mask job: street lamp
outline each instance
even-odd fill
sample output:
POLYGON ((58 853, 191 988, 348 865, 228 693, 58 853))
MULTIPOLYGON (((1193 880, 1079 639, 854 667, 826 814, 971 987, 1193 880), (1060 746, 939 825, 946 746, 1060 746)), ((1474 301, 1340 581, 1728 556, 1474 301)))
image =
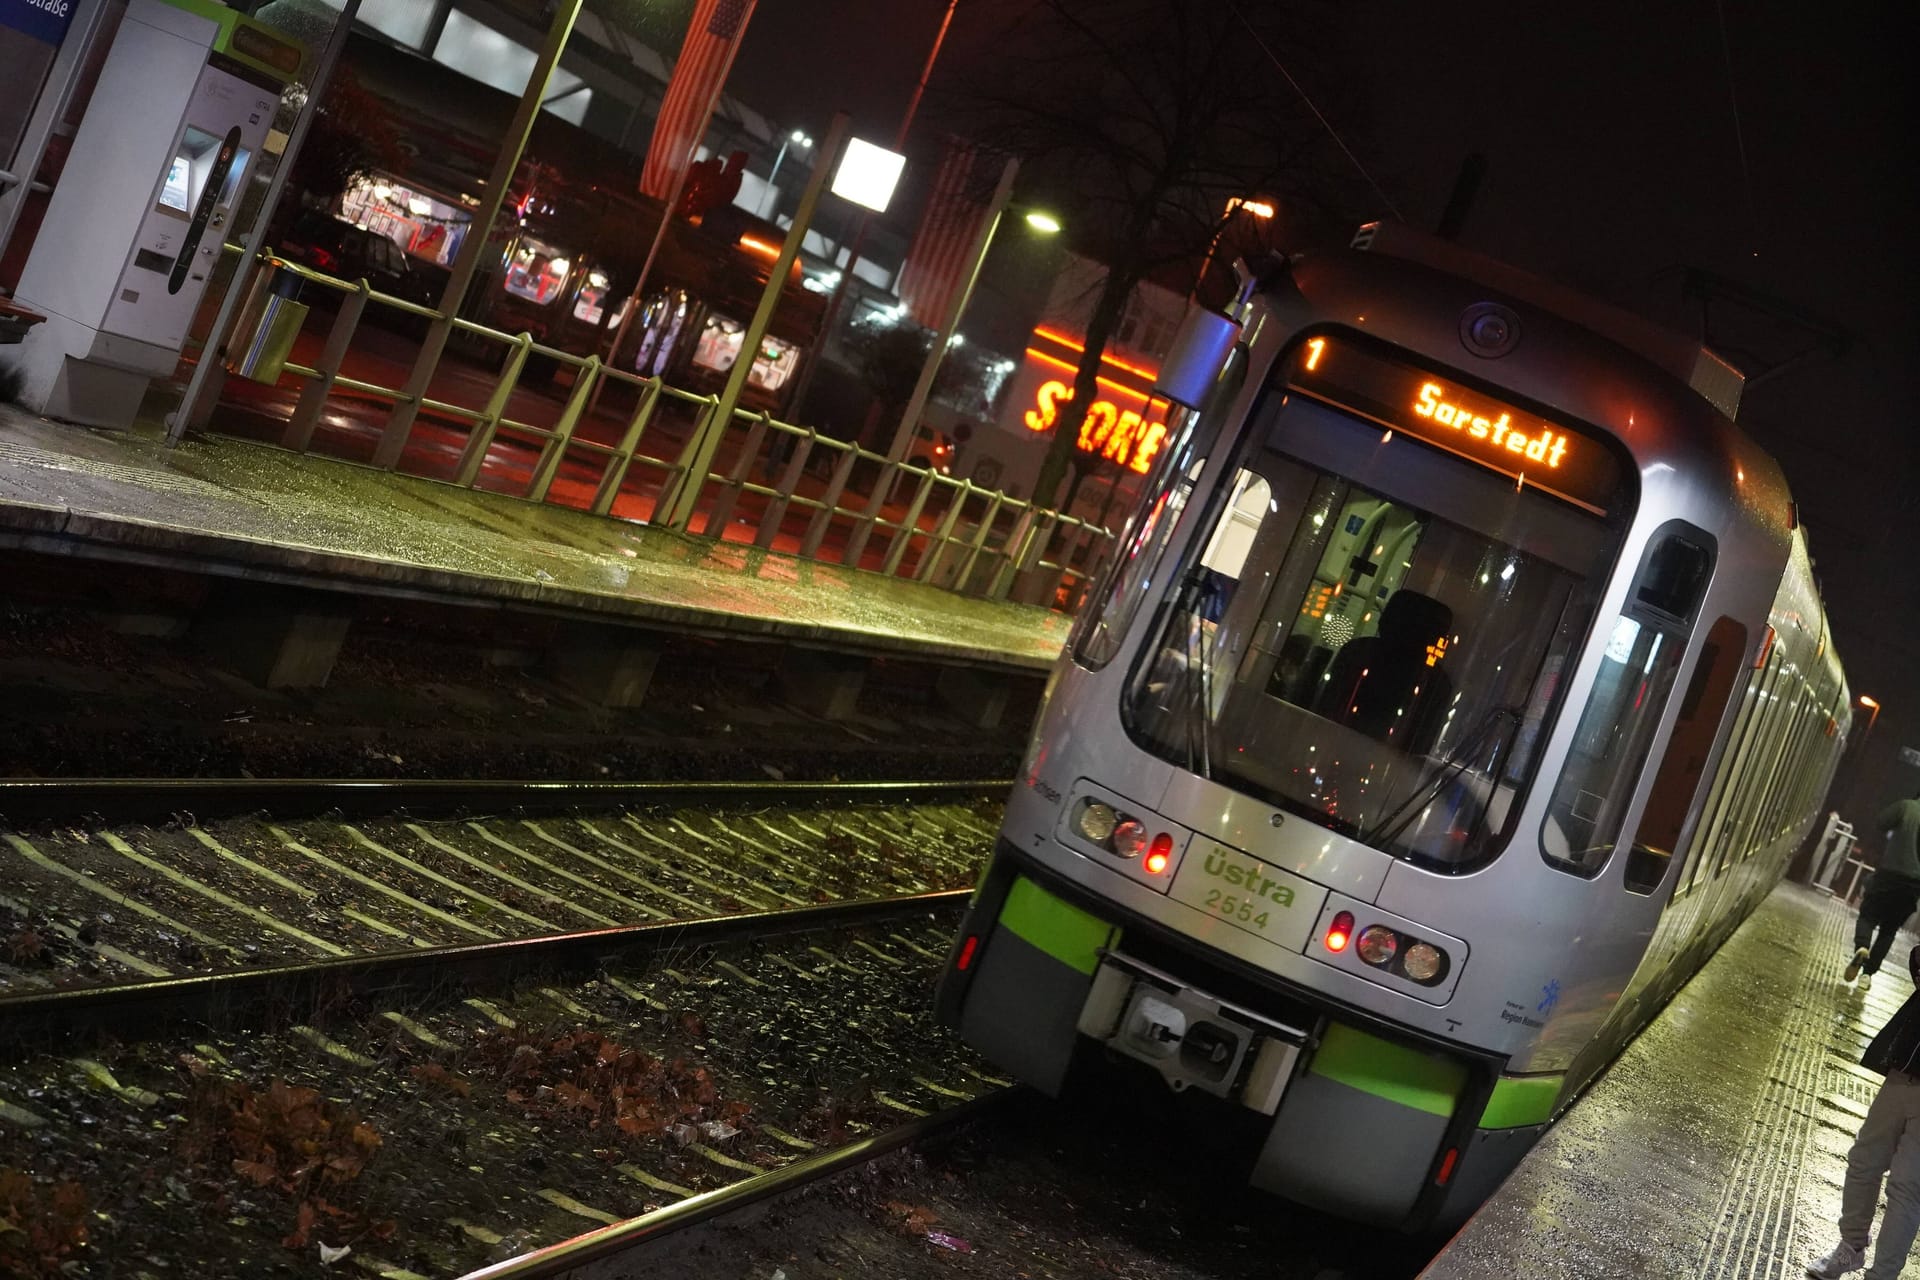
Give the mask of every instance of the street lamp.
POLYGON ((774 183, 790 145, 804 150, 809 149, 815 144, 813 139, 803 131, 797 129, 792 131, 783 139, 781 147, 767 179, 767 195, 757 213, 761 217, 767 216, 766 202, 770 199, 777 207, 778 193, 774 183))
POLYGON ((1858 751, 1855 757, 1852 783, 1847 789, 1847 798, 1850 806, 1859 801, 1862 782, 1860 767, 1866 760, 1866 748, 1881 708, 1880 702, 1869 694, 1860 694, 1857 698, 1857 704, 1870 711, 1868 726, 1860 738, 1858 751))
MULTIPOLYGON (((1018 162, 1010 159, 1006 164, 974 244, 963 275, 964 285, 955 295, 930 349, 887 454, 889 461, 897 462, 905 458, 910 447, 940 364, 954 338, 959 321, 967 306, 998 227, 1009 205, 1018 162)), ((1041 209, 1031 209, 1024 212, 1024 220, 1030 228, 1042 234, 1055 234, 1062 228, 1059 220, 1041 209)))
POLYGON ((1188 302, 1197 299, 1199 288, 1209 272, 1220 243, 1238 215, 1242 214, 1263 221, 1271 220, 1275 214, 1275 207, 1271 202, 1235 196, 1227 201, 1223 214, 1223 219, 1210 242, 1205 260, 1197 276, 1188 302))

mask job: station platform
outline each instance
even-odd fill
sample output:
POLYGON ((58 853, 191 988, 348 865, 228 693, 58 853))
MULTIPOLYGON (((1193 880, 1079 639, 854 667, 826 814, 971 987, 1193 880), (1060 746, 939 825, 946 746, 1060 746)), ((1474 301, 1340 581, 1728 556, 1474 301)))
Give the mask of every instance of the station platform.
MULTIPOLYGON (((1858 1065, 1861 1051, 1913 990, 1904 962, 1915 939, 1904 933, 1867 991, 1840 981, 1852 948, 1853 911, 1841 901, 1796 883, 1782 884, 1522 1162, 1495 1196, 1421 1274, 1423 1280, 1509 1280, 1539 1277, 1666 1277, 1711 1280, 1804 1277, 1806 1263, 1834 1244, 1847 1151, 1882 1078, 1858 1065)), ((1903 1276, 1920 1280, 1920 1260, 1910 1260, 1903 1276)))
POLYGON ((1071 619, 1041 608, 969 598, 928 585, 731 543, 701 538, 227 438, 198 436, 169 451, 157 425, 112 432, 55 423, 0 404, 0 546, 177 569, 227 578, 348 593, 557 612, 618 624, 768 641, 869 656, 905 656, 941 663, 1037 674, 1050 666, 1064 642, 1071 619))

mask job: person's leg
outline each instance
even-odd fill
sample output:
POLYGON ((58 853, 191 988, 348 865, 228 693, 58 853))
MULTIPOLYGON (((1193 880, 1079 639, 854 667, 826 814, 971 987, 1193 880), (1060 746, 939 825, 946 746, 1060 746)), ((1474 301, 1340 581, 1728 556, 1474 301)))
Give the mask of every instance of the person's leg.
POLYGON ((1895 941, 1900 922, 1882 919, 1875 922, 1876 936, 1870 946, 1868 956, 1863 966, 1863 971, 1869 975, 1876 974, 1895 941))
POLYGON ((1843 981, 1851 983, 1857 978, 1870 956, 1875 937, 1879 903, 1879 891, 1885 888, 1885 878, 1876 872, 1870 874, 1862 893, 1854 928, 1854 952, 1843 972, 1843 981))
MULTIPOLYGON (((1890 1076, 1875 1104, 1877 1108, 1882 1099, 1889 1099, 1900 1116, 1901 1128, 1893 1142, 1886 1188, 1887 1205, 1871 1267, 1866 1271, 1866 1280, 1898 1280, 1920 1228, 1920 1085, 1904 1075, 1890 1076)), ((1849 1184, 1853 1173, 1849 1165, 1849 1184)))
POLYGON ((1908 1123, 1902 1095, 1895 1089, 1892 1078, 1880 1088, 1849 1152, 1839 1220, 1839 1234, 1843 1243, 1864 1250, 1868 1242, 1884 1178, 1908 1123))
POLYGON ((1919 892, 1906 881, 1883 883, 1885 876, 1876 880, 1876 892, 1869 895, 1870 901, 1863 901, 1862 918, 1871 917, 1876 934, 1863 967, 1867 975, 1876 973, 1892 946, 1900 928, 1913 913, 1919 892))

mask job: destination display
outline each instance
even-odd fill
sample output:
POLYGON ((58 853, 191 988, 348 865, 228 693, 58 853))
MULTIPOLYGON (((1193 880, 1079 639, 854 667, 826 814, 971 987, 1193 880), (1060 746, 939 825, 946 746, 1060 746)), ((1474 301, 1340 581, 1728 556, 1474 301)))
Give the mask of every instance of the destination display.
POLYGON ((1289 385, 1303 393, 1515 478, 1521 485, 1538 488, 1600 514, 1611 510, 1621 492, 1621 468, 1614 453, 1593 438, 1422 369, 1383 358, 1352 344, 1317 335, 1300 346, 1289 375, 1289 385))

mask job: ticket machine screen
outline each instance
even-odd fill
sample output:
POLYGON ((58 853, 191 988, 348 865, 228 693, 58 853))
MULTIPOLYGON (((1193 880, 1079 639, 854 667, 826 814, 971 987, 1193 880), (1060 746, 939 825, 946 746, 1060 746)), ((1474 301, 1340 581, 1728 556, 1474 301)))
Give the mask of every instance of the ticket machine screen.
MULTIPOLYGON (((157 201, 158 207, 189 217, 219 156, 222 139, 190 124, 186 129, 177 153, 171 162, 157 201)), ((224 184, 214 204, 229 207, 250 159, 248 148, 236 148, 226 169, 224 184)))

